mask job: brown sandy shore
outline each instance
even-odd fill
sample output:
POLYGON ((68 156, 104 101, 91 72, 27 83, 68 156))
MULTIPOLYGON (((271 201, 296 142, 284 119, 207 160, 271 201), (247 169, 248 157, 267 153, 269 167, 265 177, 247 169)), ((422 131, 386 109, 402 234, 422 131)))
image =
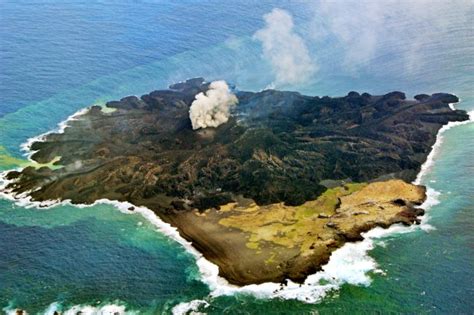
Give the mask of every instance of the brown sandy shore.
POLYGON ((299 206, 286 206, 282 203, 260 206, 249 200, 242 199, 235 203, 230 203, 217 209, 209 209, 203 212, 195 211, 166 216, 160 215, 162 219, 177 227, 181 235, 188 240, 209 260, 219 266, 220 274, 233 284, 242 285, 267 282, 281 282, 287 279, 302 283, 308 275, 320 270, 321 266, 327 263, 332 252, 347 242, 362 240, 361 234, 377 226, 386 228, 395 223, 409 225, 420 222, 417 217, 425 212, 415 207, 423 202, 426 197, 424 187, 408 184, 398 179, 368 184, 349 184, 331 189, 314 201, 309 201, 299 206))
POLYGON ((209 87, 202 79, 194 79, 171 86, 171 90, 155 91, 140 98, 130 97, 107 103, 107 111, 97 105, 69 122, 63 133, 51 133, 31 145, 32 158, 38 165, 7 173, 8 184, 3 192, 19 198, 26 195, 39 202, 69 200, 74 204, 91 204, 100 199, 123 201, 149 208, 164 221, 169 223, 207 259, 219 266, 220 275, 233 284, 241 285, 290 280, 301 282, 327 262, 332 252, 347 242, 361 240, 361 234, 377 226, 386 227, 396 223, 408 225, 417 223, 424 210, 417 208, 426 198, 424 187, 411 184, 434 144, 438 130, 449 121, 463 121, 469 118, 465 111, 453 110, 447 104, 459 101, 455 95, 441 93, 430 95, 421 94, 409 101, 401 91, 378 96, 353 92, 339 98, 305 96, 295 92, 268 91, 238 93, 239 105, 228 122, 216 128, 193 131, 189 118, 189 108, 197 93, 204 91, 209 87))
MULTIPOLYGON (((426 199, 425 186, 409 184, 401 180, 396 180, 368 183, 348 183, 329 189, 316 200, 306 202, 299 206, 290 206, 280 203, 259 206, 253 200, 238 196, 235 202, 202 211, 197 210, 167 213, 154 209, 156 204, 140 200, 130 201, 137 206, 144 206, 150 209, 165 222, 177 228, 181 236, 188 241, 207 259, 219 267, 219 275, 235 285, 258 284, 268 282, 284 282, 288 279, 297 282, 303 282, 307 276, 314 273, 327 263, 332 252, 347 243, 362 240, 362 234, 376 227, 386 228, 397 223, 405 225, 418 224, 425 211, 419 207, 426 199)), ((132 206, 128 210, 135 210, 132 206)))

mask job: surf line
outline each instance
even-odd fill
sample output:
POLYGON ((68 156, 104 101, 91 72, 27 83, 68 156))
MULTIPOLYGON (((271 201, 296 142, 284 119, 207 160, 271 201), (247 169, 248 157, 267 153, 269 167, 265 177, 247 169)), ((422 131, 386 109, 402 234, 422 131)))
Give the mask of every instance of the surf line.
MULTIPOLYGON (((256 285, 236 286, 219 276, 219 270, 218 266, 209 261, 186 240, 181 236, 176 228, 163 221, 151 210, 145 207, 138 207, 130 203, 105 199, 98 200, 91 204, 74 204, 67 200, 52 200, 44 202, 34 201, 28 196, 29 192, 16 196, 5 189, 9 182, 5 176, 8 171, 0 173, 0 197, 7 199, 22 207, 49 208, 62 205, 71 205, 77 207, 92 207, 98 204, 107 204, 112 205, 124 213, 129 214, 138 213, 150 222, 162 233, 180 244, 189 253, 194 256, 200 275, 200 280, 209 286, 211 293, 203 300, 195 300, 178 304, 173 310, 173 314, 180 314, 203 307, 209 307, 208 300, 220 296, 238 294, 249 294, 259 298, 271 298, 294 299, 307 303, 317 303, 330 292, 337 289, 344 283, 369 286, 371 280, 367 273, 371 271, 383 274, 383 270, 378 269, 376 261, 367 254, 377 245, 379 239, 396 234, 408 233, 420 228, 428 232, 432 228, 427 222, 429 218, 426 214, 422 217, 420 226, 413 225, 408 227, 400 225, 393 225, 386 229, 377 227, 361 235, 365 238, 360 242, 347 243, 332 253, 328 263, 322 266, 322 270, 308 276, 303 284, 298 284, 289 280, 286 285, 269 282, 256 285), (134 211, 127 210, 133 206, 134 211)), ((461 122, 450 122, 439 130, 434 144, 417 177, 413 183, 419 185, 435 163, 434 159, 438 152, 443 141, 443 134, 453 127, 474 122, 474 111, 470 111, 469 114, 470 120, 461 122)), ((78 119, 90 109, 85 108, 68 117, 65 121, 58 124, 58 128, 27 140, 21 147, 27 153, 30 160, 32 155, 31 144, 37 141, 43 141, 49 133, 63 133, 69 122, 78 119)), ((428 211, 433 206, 439 203, 438 197, 440 193, 427 186, 427 199, 420 207, 428 211)), ((450 103, 450 108, 454 110, 454 106, 450 103)))

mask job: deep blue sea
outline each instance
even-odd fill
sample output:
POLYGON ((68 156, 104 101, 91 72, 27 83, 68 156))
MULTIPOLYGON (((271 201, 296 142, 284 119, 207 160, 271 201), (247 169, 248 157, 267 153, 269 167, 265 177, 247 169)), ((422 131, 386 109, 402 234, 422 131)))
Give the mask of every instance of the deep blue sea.
MULTIPOLYGON (((269 87, 298 91, 305 94, 339 96, 352 90, 375 94, 399 90, 411 97, 420 93, 449 92, 460 96, 459 109, 474 111, 474 3, 470 1, 313 1, 97 1, 12 1, 0 0, 0 171, 20 167, 28 162, 20 146, 30 138, 53 129, 70 115, 85 107, 130 95, 140 95, 190 77, 202 76, 208 81, 222 79, 242 90, 256 91, 269 87), (276 8, 291 18, 293 26, 280 20, 272 24, 276 40, 269 51, 255 33, 267 27, 264 16, 276 8), (285 79, 301 61, 309 64, 296 81, 285 79), (292 55, 296 64, 281 62, 292 55)), ((264 297, 259 291, 216 296, 202 278, 194 257, 177 242, 166 236, 140 214, 126 214, 107 204, 83 208, 63 205, 47 209, 27 208, 0 198, 0 310, 7 313, 17 308, 25 309, 30 314, 52 313, 56 310, 73 313, 82 310, 84 314, 112 314, 116 311, 145 314, 170 314, 192 309, 209 314, 356 314, 360 313, 447 314, 473 314, 474 308, 474 122, 453 127, 443 133, 432 164, 421 179, 438 202, 429 207, 423 229, 394 233, 373 241, 373 248, 361 254, 348 248, 338 262, 342 271, 347 270, 334 289, 324 294, 316 289, 311 295, 319 302, 307 303, 296 299, 264 297)))

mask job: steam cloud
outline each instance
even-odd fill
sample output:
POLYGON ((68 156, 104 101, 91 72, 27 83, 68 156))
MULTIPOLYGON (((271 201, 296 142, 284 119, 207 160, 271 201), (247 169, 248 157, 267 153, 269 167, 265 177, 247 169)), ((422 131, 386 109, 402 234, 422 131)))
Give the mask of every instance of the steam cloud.
POLYGON ((230 90, 226 82, 222 80, 218 81, 214 81, 211 83, 207 92, 197 94, 195 99, 191 105, 189 113, 192 124, 192 128, 195 130, 201 128, 216 127, 228 121, 231 108, 238 103, 238 99, 230 90))
MULTIPOLYGON (((346 0, 342 5, 339 1, 325 0, 315 2, 308 2, 308 9, 313 12, 314 17, 311 23, 309 33, 320 45, 320 54, 324 54, 328 39, 335 38, 338 42, 343 54, 342 64, 347 69, 353 72, 357 72, 363 67, 373 65, 376 59, 380 60, 389 56, 391 61, 398 62, 398 68, 403 67, 405 71, 418 71, 423 66, 427 66, 433 58, 426 58, 426 49, 437 43, 444 41, 451 46, 455 37, 452 33, 453 18, 458 20, 459 25, 469 25, 474 7, 472 0, 433 1, 427 0, 408 1, 400 0, 375 1, 369 0, 346 0)), ((463 33, 469 34, 469 29, 464 27, 463 33)), ((379 71, 374 69, 370 71, 379 71)))
POLYGON ((266 24, 265 27, 257 31, 254 35, 254 39, 259 40, 262 44, 264 57, 270 61, 276 76, 276 80, 275 84, 296 84, 301 83, 307 80, 317 71, 317 67, 312 61, 305 43, 301 37, 293 31, 294 24, 292 17, 287 11, 280 9, 274 9, 269 13, 263 16, 266 24))

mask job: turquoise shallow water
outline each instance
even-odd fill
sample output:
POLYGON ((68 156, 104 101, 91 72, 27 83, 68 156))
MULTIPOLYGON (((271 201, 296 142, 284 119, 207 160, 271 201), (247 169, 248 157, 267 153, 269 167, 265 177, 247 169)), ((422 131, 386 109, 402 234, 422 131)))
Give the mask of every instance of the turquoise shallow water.
POLYGON ((192 297, 196 298, 207 292, 207 287, 201 282, 197 280, 198 272, 192 257, 179 246, 161 234, 156 232, 154 227, 138 215, 124 215, 111 206, 99 205, 92 208, 77 208, 70 206, 64 206, 44 211, 19 209, 5 202, 1 202, 1 214, 4 219, 0 224, 2 231, 0 241, 2 245, 1 262, 1 285, 0 294, 3 304, 24 305, 31 312, 42 312, 51 302, 82 304, 112 303, 118 301, 125 301, 129 307, 144 308, 152 312, 161 312, 169 308, 172 304, 192 297))
MULTIPOLYGON (((347 17, 350 6, 326 9, 302 3, 277 2, 255 3, 246 1, 229 3, 207 2, 160 3, 136 5, 132 2, 84 4, 80 2, 63 4, 15 2, 0 2, 0 146, 0 170, 9 169, 19 163, 10 157, 24 159, 19 146, 29 138, 52 129, 61 121, 83 107, 132 94, 139 95, 189 77, 203 76, 209 80, 224 78, 241 89, 260 90, 274 81, 270 64, 263 58, 260 44, 252 39, 252 34, 263 25, 262 16, 276 6, 287 10, 294 16, 295 29, 306 42, 311 55, 319 64, 319 72, 302 84, 278 86, 315 95, 341 95, 353 90, 382 93, 394 90, 403 90, 409 95, 442 91, 455 93, 463 100, 457 107, 474 110, 473 9, 468 3, 459 2, 447 7, 424 7, 424 15, 435 20, 431 23, 421 17, 414 19, 409 12, 420 8, 407 7, 406 15, 386 19, 379 29, 355 28, 350 35, 377 38, 375 48, 347 66, 347 50, 353 43, 333 33, 323 38, 315 36, 323 25, 330 26, 335 16, 347 17), (403 52, 411 49, 416 62, 408 62, 403 52), (423 43, 412 47, 413 42, 423 43)), ((259 299, 248 295, 208 298, 209 290, 201 280, 193 257, 175 242, 165 237, 139 215, 122 214, 109 204, 86 208, 60 206, 50 209, 26 209, 0 199, 0 307, 25 308, 31 313, 43 313, 51 303, 57 302, 64 306, 83 305, 124 304, 127 309, 148 313, 169 313, 178 302, 206 299, 211 305, 200 310, 211 314, 366 313, 472 313, 474 296, 474 214, 474 123, 448 129, 432 167, 422 181, 439 192, 440 203, 429 210, 430 223, 436 229, 391 236, 369 253, 385 274, 369 274, 373 282, 368 286, 344 285, 317 304, 306 304, 293 300, 259 299)))

